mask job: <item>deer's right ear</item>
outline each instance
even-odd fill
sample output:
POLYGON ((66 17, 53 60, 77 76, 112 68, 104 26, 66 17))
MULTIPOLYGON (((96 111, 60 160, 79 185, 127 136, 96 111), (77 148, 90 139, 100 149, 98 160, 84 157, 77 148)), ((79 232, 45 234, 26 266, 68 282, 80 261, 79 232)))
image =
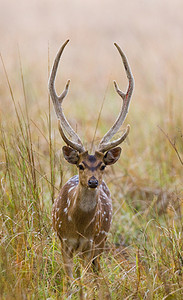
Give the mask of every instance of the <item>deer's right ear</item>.
POLYGON ((77 164, 79 160, 79 156, 77 151, 70 147, 66 146, 65 145, 62 149, 64 157, 69 163, 73 164, 77 164))

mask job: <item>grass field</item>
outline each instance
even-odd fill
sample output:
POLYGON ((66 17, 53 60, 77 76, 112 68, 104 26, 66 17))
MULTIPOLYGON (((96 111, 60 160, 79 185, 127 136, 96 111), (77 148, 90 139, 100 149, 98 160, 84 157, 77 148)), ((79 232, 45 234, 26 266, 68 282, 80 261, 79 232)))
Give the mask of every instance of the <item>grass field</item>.
MULTIPOLYGON (((53 232, 51 217, 52 201, 57 195, 59 189, 77 170, 66 163, 60 150, 63 144, 58 132, 56 117, 48 95, 47 85, 49 70, 58 48, 68 37, 71 41, 65 50, 57 78, 57 91, 61 92, 67 79, 71 79, 70 91, 64 104, 64 112, 86 145, 90 149, 102 103, 104 102, 95 137, 95 145, 113 123, 120 108, 120 97, 115 93, 112 83, 114 78, 122 90, 126 90, 127 82, 122 64, 113 42, 117 42, 126 53, 135 79, 135 89, 126 123, 132 125, 129 137, 123 146, 123 153, 118 163, 113 167, 107 168, 105 179, 111 191, 113 202, 113 220, 107 244, 107 248, 101 259, 101 272, 96 280, 96 276, 83 271, 82 286, 87 299, 183 299, 183 293, 183 149, 183 83, 183 59, 182 55, 183 43, 182 35, 183 21, 182 14, 183 4, 181 0, 169 1, 109 1, 59 1, 27 1, 19 0, 15 2, 0 0, 0 50, 1 54, 0 71, 0 238, 0 299, 67 299, 67 283, 64 275, 59 241, 53 232)), ((73 283, 73 292, 72 299, 80 299, 78 280, 73 283)), ((76 267, 79 262, 75 259, 76 267)))

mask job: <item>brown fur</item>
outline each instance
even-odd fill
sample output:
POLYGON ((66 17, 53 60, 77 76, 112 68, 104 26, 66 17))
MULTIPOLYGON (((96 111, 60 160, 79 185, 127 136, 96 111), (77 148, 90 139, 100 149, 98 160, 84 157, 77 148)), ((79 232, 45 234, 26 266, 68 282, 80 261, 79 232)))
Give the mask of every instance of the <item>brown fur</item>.
POLYGON ((63 153, 65 158, 69 163, 78 165, 79 171, 79 179, 76 177, 71 178, 62 189, 54 204, 53 211, 53 226, 57 233, 61 241, 62 247, 62 253, 66 272, 68 276, 73 277, 72 270, 72 257, 74 251, 79 253, 82 257, 87 256, 88 260, 93 262, 96 266, 97 258, 103 250, 106 237, 110 227, 111 221, 112 207, 110 195, 109 191, 102 178, 105 166, 113 164, 119 159, 121 152, 121 148, 117 146, 123 142, 129 134, 130 126, 128 125, 125 131, 120 138, 113 140, 112 139, 124 122, 127 114, 134 86, 133 76, 127 59, 120 47, 115 42, 114 44, 118 51, 123 62, 128 80, 128 85, 127 92, 123 93, 118 87, 117 83, 114 81, 115 90, 122 99, 122 105, 121 110, 116 120, 112 126, 104 136, 100 142, 94 155, 89 155, 78 135, 70 125, 64 115, 62 105, 64 99, 68 92, 70 80, 68 80, 63 92, 58 97, 55 87, 55 82, 56 74, 60 59, 65 48, 69 41, 68 39, 60 48, 56 56, 50 73, 49 84, 49 90, 58 120, 58 126, 63 141, 68 145, 63 147, 63 153))
MULTIPOLYGON (((81 169, 79 169, 79 176, 77 175, 69 179, 69 180, 63 187, 54 203, 52 215, 53 221, 53 226, 61 242, 63 259, 66 273, 69 277, 73 278, 72 264, 73 252, 77 253, 83 260, 86 264, 93 262, 97 269, 99 268, 98 259, 101 253, 103 252, 105 243, 110 227, 112 219, 112 203, 109 190, 102 178, 103 176, 103 170, 106 164, 104 163, 106 155, 99 152, 97 152, 92 156, 86 152, 79 154, 76 152, 75 154, 78 158, 77 163, 72 150, 65 146, 63 150, 65 158, 69 161, 70 159, 76 163, 81 169), (95 188, 90 188, 88 185, 88 180, 92 177, 97 179, 99 185, 95 188)), ((119 159, 119 151, 114 152, 118 154, 119 159)), ((111 156, 110 158, 110 164, 112 163, 111 156)), ((113 159, 116 161, 117 157, 113 159)))

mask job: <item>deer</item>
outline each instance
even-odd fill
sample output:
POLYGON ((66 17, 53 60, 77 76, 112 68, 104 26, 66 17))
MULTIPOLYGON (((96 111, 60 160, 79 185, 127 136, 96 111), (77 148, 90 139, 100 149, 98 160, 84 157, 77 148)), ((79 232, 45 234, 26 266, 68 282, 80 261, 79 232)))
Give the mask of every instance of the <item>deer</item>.
POLYGON ((130 102, 134 86, 134 80, 127 58, 119 46, 115 42, 114 44, 120 55, 125 69, 128 80, 128 87, 126 93, 122 92, 114 80, 115 90, 122 99, 122 104, 120 112, 115 122, 101 140, 96 149, 95 153, 89 154, 78 135, 67 120, 63 112, 62 103, 68 92, 70 80, 67 81, 65 88, 62 93, 58 97, 55 87, 55 79, 60 59, 65 48, 69 41, 68 39, 61 47, 56 56, 51 70, 48 85, 49 91, 58 121, 58 127, 61 137, 66 144, 62 149, 64 157, 68 163, 75 165, 78 169, 78 175, 71 177, 61 189, 53 204, 52 217, 53 227, 61 243, 61 250, 65 274, 69 279, 74 279, 73 270, 73 255, 77 254, 87 267, 89 264, 95 271, 100 272, 100 266, 99 259, 105 248, 105 244, 110 228, 112 220, 112 202, 110 192, 106 184, 103 179, 106 167, 112 165, 117 162, 120 157, 122 147, 118 147, 127 137, 131 128, 128 124, 122 135, 115 140, 111 140, 121 127, 127 115, 130 102))

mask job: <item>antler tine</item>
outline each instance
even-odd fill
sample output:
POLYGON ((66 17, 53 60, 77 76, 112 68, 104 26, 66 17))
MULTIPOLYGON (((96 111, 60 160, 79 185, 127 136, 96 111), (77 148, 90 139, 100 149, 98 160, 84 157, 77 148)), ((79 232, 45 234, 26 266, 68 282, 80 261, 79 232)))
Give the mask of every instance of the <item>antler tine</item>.
POLYGON ((71 147, 71 148, 75 149, 80 152, 80 153, 85 151, 85 150, 82 145, 81 147, 79 144, 77 144, 74 142, 68 139, 66 135, 65 135, 62 126, 61 128, 60 120, 58 120, 58 128, 61 136, 65 143, 71 147))
POLYGON ((98 150, 102 152, 104 152, 118 145, 124 141, 127 136, 130 128, 128 124, 128 126, 125 132, 122 136, 122 137, 117 140, 110 142, 111 138, 115 135, 124 122, 125 119, 127 115, 130 102, 134 86, 134 81, 132 73, 129 64, 125 55, 122 51, 120 47, 115 43, 114 43, 122 59, 124 67, 125 67, 126 74, 129 82, 127 91, 128 92, 124 93, 119 89, 117 84, 115 80, 114 82, 114 86, 116 91, 120 96, 123 99, 122 106, 120 113, 117 119, 113 125, 110 129, 104 136, 100 142, 99 145, 98 150))
POLYGON ((128 124, 125 130, 125 131, 121 137, 116 140, 112 141, 109 143, 103 144, 100 149, 100 146, 98 150, 103 153, 117 146, 123 142, 125 140, 129 133, 130 129, 130 125, 128 124))
POLYGON ((62 103, 64 99, 68 92, 70 81, 71 80, 68 80, 64 90, 60 96, 57 95, 55 88, 55 80, 58 66, 61 56, 66 45, 68 44, 69 40, 67 40, 61 47, 57 54, 51 71, 48 85, 50 94, 54 107, 57 117, 60 120, 59 125, 59 130, 64 141, 73 148, 81 152, 85 151, 85 150, 81 141, 79 137, 70 125, 66 119, 64 114, 62 110, 62 103), (69 136, 72 140, 72 141, 68 139, 63 130, 64 129, 69 136))

